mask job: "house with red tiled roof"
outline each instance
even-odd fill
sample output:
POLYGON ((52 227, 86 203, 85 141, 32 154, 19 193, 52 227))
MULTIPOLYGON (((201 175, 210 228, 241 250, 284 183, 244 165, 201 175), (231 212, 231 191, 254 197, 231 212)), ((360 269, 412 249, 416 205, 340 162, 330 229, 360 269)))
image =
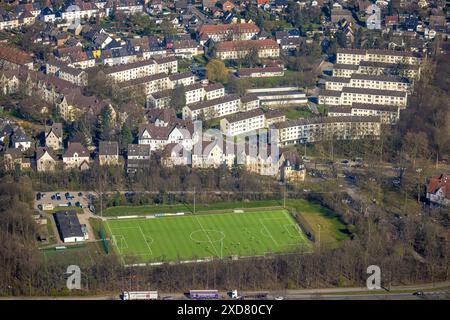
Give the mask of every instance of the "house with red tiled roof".
POLYGON ((220 6, 223 11, 226 12, 232 11, 235 7, 234 3, 230 1, 224 1, 220 3, 220 6))
POLYGON ((450 176, 446 173, 440 174, 442 175, 432 177, 429 182, 427 186, 427 191, 426 198, 430 201, 430 205, 445 206, 450 206, 450 176))
POLYGON ((18 67, 24 66, 29 69, 33 69, 33 60, 30 54, 20 49, 3 43, 0 47, 0 64, 8 68, 15 69, 20 68, 18 67))
POLYGON ((398 25, 398 16, 392 15, 394 16, 386 16, 385 19, 385 23, 386 27, 392 27, 396 25, 398 25))

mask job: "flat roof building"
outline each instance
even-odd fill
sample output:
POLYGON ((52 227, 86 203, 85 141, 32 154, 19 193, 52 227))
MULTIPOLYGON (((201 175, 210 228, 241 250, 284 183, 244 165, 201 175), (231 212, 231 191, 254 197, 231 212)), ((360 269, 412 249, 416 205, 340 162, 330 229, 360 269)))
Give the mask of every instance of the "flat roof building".
POLYGON ((84 241, 84 234, 82 228, 75 211, 59 211, 54 214, 54 219, 60 235, 61 240, 65 243, 82 242, 84 241))

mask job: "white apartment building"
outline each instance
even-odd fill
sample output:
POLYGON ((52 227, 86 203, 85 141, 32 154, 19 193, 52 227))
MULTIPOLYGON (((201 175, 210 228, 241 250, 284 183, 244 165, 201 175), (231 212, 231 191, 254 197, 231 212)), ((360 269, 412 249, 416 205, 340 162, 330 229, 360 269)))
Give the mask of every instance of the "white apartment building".
POLYGON ((198 102, 204 100, 210 100, 219 98, 225 96, 225 90, 222 84, 219 83, 211 84, 204 86, 200 83, 195 83, 185 87, 186 104, 190 104, 198 102))
POLYGON ((285 115, 278 111, 272 110, 265 112, 262 109, 258 108, 252 110, 238 113, 227 116, 220 120, 220 128, 222 133, 229 136, 234 136, 250 132, 254 130, 258 130, 263 128, 267 128, 271 125, 280 122, 286 121, 285 115))
POLYGON ((332 139, 339 140, 350 140, 366 138, 375 138, 379 137, 381 128, 381 121, 379 117, 359 116, 345 116, 341 117, 319 117, 305 118, 277 123, 272 127, 277 131, 277 138, 279 146, 302 143, 309 143, 332 139))
POLYGON ((132 88, 141 87, 144 93, 147 97, 152 94, 161 91, 172 89, 173 85, 166 73, 159 73, 135 79, 126 81, 119 84, 120 88, 124 89, 128 89, 132 88))
POLYGON ((373 104, 362 104, 356 103, 351 106, 337 106, 329 108, 327 113, 328 117, 356 116, 376 116, 380 117, 382 124, 394 124, 398 122, 400 114, 400 108, 397 106, 375 105, 373 104))
POLYGON ((340 105, 351 105, 354 103, 374 104, 383 105, 394 105, 403 108, 407 107, 407 99, 408 95, 407 92, 387 90, 369 89, 361 88, 345 87, 340 91, 335 91, 323 90, 319 96, 319 104, 335 106, 340 105))
POLYGON ((81 20, 86 19, 86 20, 97 15, 98 14, 98 10, 96 6, 92 3, 83 3, 79 2, 78 4, 83 4, 82 8, 78 5, 71 5, 66 8, 61 14, 61 18, 70 24, 81 20))
MULTIPOLYGON (((349 64, 335 64, 333 67, 333 76, 338 77, 350 77, 355 73, 359 74, 380 75, 392 74, 393 72, 398 66, 397 64, 375 62, 361 61, 359 65, 349 64)), ((406 77, 411 80, 420 77, 420 69, 418 65, 409 65, 407 69, 401 70, 402 76, 406 77)))
POLYGON ((177 73, 178 71, 178 62, 176 57, 174 56, 164 56, 166 57, 154 58, 154 60, 157 65, 157 72, 160 73, 164 73, 162 72, 169 74, 177 73))
POLYGON ((264 39, 260 40, 229 41, 220 42, 217 46, 216 51, 216 55, 219 59, 226 60, 236 60, 245 58, 249 54, 254 50, 257 52, 259 58, 263 59, 268 58, 278 58, 280 54, 280 50, 279 46, 275 40, 269 39, 264 39))
POLYGON ((220 129, 223 134, 230 136, 234 136, 247 133, 256 130, 264 128, 266 125, 266 120, 262 109, 255 109, 248 111, 229 115, 220 120, 220 129))
MULTIPOLYGON (((160 73, 164 73, 170 75, 178 73, 178 64, 175 56, 154 59, 144 60, 110 67, 104 70, 105 75, 112 78, 115 82, 122 82, 140 78, 160 73)), ((178 80, 187 85, 194 81, 194 77, 191 72, 177 74, 178 76, 172 75, 181 79, 178 80)))
POLYGON ((224 86, 220 83, 211 83, 213 84, 208 84, 208 85, 204 87, 205 95, 207 100, 210 100, 222 97, 225 95, 225 90, 224 86))
POLYGON ((367 50, 363 49, 355 49, 341 48, 337 50, 337 57, 336 63, 341 64, 348 64, 359 65, 361 61, 365 61, 387 63, 395 64, 402 63, 411 65, 415 65, 419 64, 420 60, 419 58, 414 56, 412 52, 388 50, 371 49, 367 50))
POLYGON ((254 39, 256 35, 260 32, 260 28, 253 23, 239 23, 237 24, 217 24, 219 25, 204 24, 200 27, 199 32, 200 44, 204 44, 208 39, 212 39, 215 42, 219 42, 227 40, 249 40, 254 39))
POLYGON ((398 76, 376 75, 363 74, 353 73, 350 78, 342 77, 332 77, 326 80, 325 89, 328 90, 341 91, 345 87, 363 88, 372 89, 398 91, 411 92, 411 83, 407 79, 398 76))
POLYGON ((187 119, 196 120, 201 117, 205 120, 221 117, 231 114, 236 113, 240 111, 241 101, 237 95, 231 94, 222 97, 210 100, 202 101, 183 107, 182 114, 183 112, 183 119, 187 119))
POLYGON ((173 88, 178 85, 182 85, 187 86, 193 84, 195 81, 195 76, 192 72, 188 71, 187 72, 177 73, 173 73, 169 75, 169 78, 172 84, 173 88))
POLYGON ((204 100, 205 95, 205 91, 203 85, 200 83, 195 83, 184 87, 185 89, 185 98, 186 104, 190 104, 204 100))
POLYGON ((132 63, 121 65, 113 66, 108 68, 103 71, 107 76, 112 78, 115 82, 122 82, 144 77, 156 74, 158 69, 155 60, 143 60, 145 61, 140 61, 132 63))

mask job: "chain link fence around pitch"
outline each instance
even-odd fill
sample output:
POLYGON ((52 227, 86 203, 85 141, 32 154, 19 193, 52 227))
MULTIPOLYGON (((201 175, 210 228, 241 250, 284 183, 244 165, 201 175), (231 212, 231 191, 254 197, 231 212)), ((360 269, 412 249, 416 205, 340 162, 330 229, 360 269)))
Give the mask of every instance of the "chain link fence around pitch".
POLYGON ((293 209, 292 208, 288 208, 288 211, 291 215, 296 221, 299 225, 303 232, 305 233, 309 240, 315 242, 315 236, 313 230, 307 221, 297 212, 293 209))
POLYGON ((98 228, 98 233, 100 240, 102 244, 102 246, 105 252, 106 253, 108 254, 110 250, 109 239, 108 241, 106 233, 104 230, 102 226, 100 226, 99 230, 98 228))

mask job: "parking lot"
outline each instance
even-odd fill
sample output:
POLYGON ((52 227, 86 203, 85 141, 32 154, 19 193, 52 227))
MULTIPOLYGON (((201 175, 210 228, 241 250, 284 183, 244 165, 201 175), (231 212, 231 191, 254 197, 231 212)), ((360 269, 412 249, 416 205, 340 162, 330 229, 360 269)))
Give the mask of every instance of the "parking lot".
POLYGON ((80 192, 80 191, 70 192, 40 192, 36 193, 35 198, 35 205, 36 209, 46 211, 56 209, 58 208, 63 209, 70 209, 79 208, 81 209, 88 208, 90 203, 89 198, 89 193, 80 192))
MULTIPOLYGON (((93 192, 73 191, 59 192, 37 192, 35 195, 35 208, 44 212, 50 213, 54 210, 76 210, 78 218, 81 224, 86 226, 89 239, 88 241, 95 241, 95 235, 88 218, 92 217, 92 213, 90 209, 90 199, 93 195, 93 192)), ((52 221, 55 234, 58 233, 52 216, 51 221, 52 221)), ((62 240, 58 238, 58 244, 62 244, 62 240)))

